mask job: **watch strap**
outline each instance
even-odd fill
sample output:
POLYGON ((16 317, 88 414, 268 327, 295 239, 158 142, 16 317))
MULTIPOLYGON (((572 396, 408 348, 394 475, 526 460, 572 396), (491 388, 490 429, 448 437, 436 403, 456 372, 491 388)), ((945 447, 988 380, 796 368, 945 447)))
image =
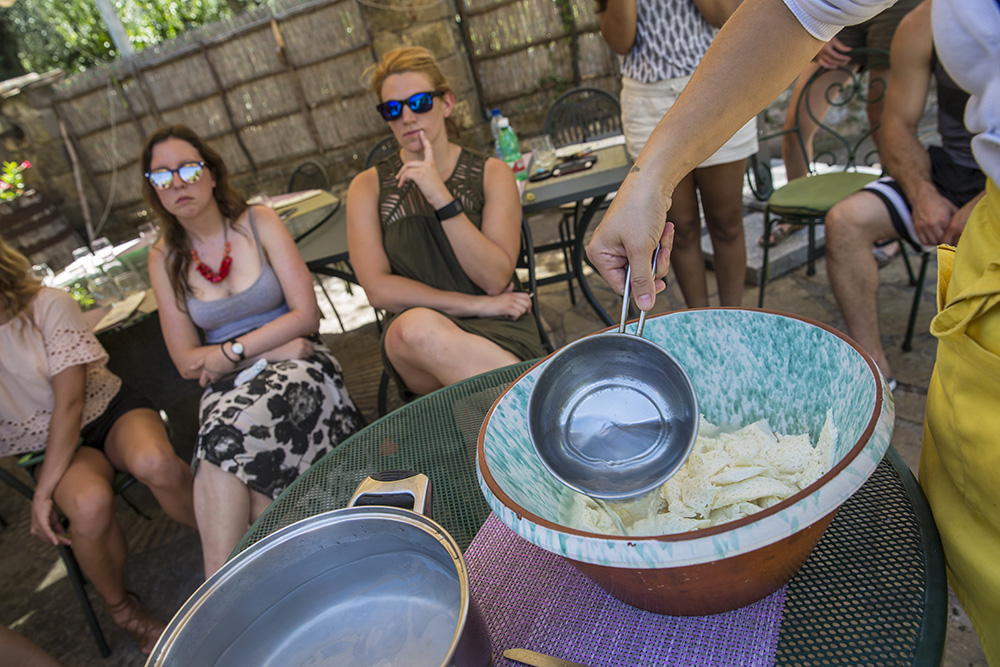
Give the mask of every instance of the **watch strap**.
POLYGON ((225 344, 229 341, 225 341, 219 345, 221 349, 223 354, 230 362, 237 363, 239 362, 239 358, 234 359, 226 350, 225 344))
POLYGON ((435 213, 439 221, 443 221, 456 216, 464 211, 464 207, 459 199, 456 198, 447 205, 436 210, 435 213))

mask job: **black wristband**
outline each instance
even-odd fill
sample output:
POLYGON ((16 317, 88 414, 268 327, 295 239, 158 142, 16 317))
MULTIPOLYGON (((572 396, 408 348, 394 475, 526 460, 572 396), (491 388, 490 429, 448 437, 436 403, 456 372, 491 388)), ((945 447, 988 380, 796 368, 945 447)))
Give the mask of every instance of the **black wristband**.
POLYGON ((452 202, 443 207, 436 210, 435 213, 439 221, 443 221, 456 216, 464 211, 464 207, 459 199, 454 199, 452 202))
POLYGON ((231 341, 225 341, 220 344, 221 351, 222 349, 223 354, 230 362, 235 363, 239 363, 239 358, 235 359, 229 356, 225 348, 226 343, 231 341))

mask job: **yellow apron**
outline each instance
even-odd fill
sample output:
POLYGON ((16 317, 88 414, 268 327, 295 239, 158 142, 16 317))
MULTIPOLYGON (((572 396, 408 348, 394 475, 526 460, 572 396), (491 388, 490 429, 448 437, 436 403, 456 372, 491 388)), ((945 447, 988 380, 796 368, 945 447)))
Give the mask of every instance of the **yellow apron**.
POLYGON ((987 183, 987 196, 975 207, 956 248, 941 246, 938 250, 938 314, 931 322, 931 333, 939 339, 936 361, 928 392, 919 475, 943 542, 950 583, 972 620, 990 665, 1000 666, 1000 191, 992 180, 987 183))

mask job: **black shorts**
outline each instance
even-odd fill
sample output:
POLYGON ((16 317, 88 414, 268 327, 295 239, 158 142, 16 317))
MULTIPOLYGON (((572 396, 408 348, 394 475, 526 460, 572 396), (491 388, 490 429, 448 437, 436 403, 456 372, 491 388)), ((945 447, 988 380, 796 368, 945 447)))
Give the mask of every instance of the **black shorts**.
POLYGON ((81 445, 91 447, 103 452, 105 442, 110 431, 120 417, 131 410, 146 408, 156 410, 154 404, 143 394, 123 384, 116 395, 112 398, 105 412, 81 428, 81 445))

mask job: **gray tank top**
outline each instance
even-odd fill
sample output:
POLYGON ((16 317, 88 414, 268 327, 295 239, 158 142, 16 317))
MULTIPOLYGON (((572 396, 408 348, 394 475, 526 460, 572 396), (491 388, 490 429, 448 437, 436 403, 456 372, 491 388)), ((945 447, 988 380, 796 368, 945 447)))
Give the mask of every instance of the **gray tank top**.
POLYGON ((965 108, 970 96, 958 86, 946 71, 938 59, 935 50, 933 54, 932 70, 936 81, 938 109, 938 131, 942 139, 942 146, 956 164, 973 169, 980 169, 972 152, 971 143, 973 135, 966 127, 964 121, 965 108))
POLYGON ((256 226, 252 206, 250 213, 250 224, 261 260, 262 269, 255 282, 245 290, 222 299, 206 301, 186 295, 186 305, 190 316, 195 325, 204 332, 205 344, 218 344, 253 330, 290 311, 286 302, 277 276, 265 257, 256 226))

